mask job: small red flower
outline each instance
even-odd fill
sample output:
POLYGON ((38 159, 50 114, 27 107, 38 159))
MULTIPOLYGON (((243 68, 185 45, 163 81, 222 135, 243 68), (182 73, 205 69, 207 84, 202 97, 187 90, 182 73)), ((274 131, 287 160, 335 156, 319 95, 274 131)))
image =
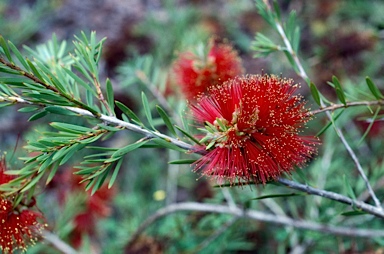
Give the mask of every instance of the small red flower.
POLYGON ((290 172, 295 166, 302 167, 305 163, 316 151, 315 144, 319 143, 316 139, 298 135, 308 120, 308 115, 301 97, 293 94, 298 86, 292 86, 293 81, 272 76, 251 75, 230 80, 218 86, 209 87, 208 94, 199 97, 196 104, 191 104, 191 109, 197 122, 201 124, 206 135, 200 142, 207 145, 198 148, 208 150, 206 154, 195 163, 195 170, 202 170, 204 175, 213 176, 219 181, 228 180, 232 183, 237 179, 248 182, 253 181, 261 184, 277 178, 284 172, 290 172))
POLYGON ((1 157, 0 166, 0 185, 3 184, 7 183, 13 179, 14 178, 10 175, 8 175, 4 173, 6 169, 6 162, 4 156, 2 159, 1 157))
MULTIPOLYGON (((29 209, 35 205, 34 199, 29 205, 18 204, 15 208, 13 201, 14 197, 3 197, 0 191, 0 249, 5 253, 13 253, 14 250, 20 250, 25 251, 28 245, 32 245, 36 243, 38 239, 38 237, 46 226, 45 224, 41 224, 38 220, 44 219, 40 213, 31 210, 29 209)), ((4 173, 6 167, 4 157, 0 163, 0 184, 8 183, 13 177, 4 173)))
MULTIPOLYGON (((92 196, 90 190, 85 193, 85 198, 84 203, 78 204, 78 208, 82 209, 80 213, 76 214, 73 220, 74 227, 70 235, 70 243, 76 248, 80 248, 82 244, 85 235, 92 238, 97 234, 97 224, 100 219, 111 215, 112 211, 112 204, 111 204, 116 193, 116 186, 114 185, 109 189, 107 184, 103 184, 92 196)), ((74 196, 81 195, 84 193, 85 183, 80 183, 82 179, 81 175, 76 175, 73 170, 68 169, 57 174, 51 183, 51 187, 56 189, 58 196, 58 200, 60 205, 64 206, 67 200, 71 199, 74 196)))
POLYGON ((76 248, 80 248, 83 242, 83 239, 85 235, 92 236, 95 234, 95 228, 97 221, 97 219, 94 213, 87 211, 85 211, 85 212, 77 214, 74 219, 74 228, 70 235, 70 241, 72 245, 76 248))
POLYGON ((20 250, 25 251, 28 245, 32 245, 36 243, 40 234, 45 227, 45 225, 40 223, 39 220, 42 219, 42 214, 30 210, 16 211, 13 207, 13 205, 11 201, 5 199, 1 199, 0 202, 0 247, 3 253, 13 253, 14 250, 20 250))
POLYGON ((216 44, 211 41, 208 45, 209 49, 207 54, 197 54, 190 52, 185 52, 180 54, 173 67, 177 83, 180 84, 182 91, 187 99, 194 100, 198 94, 206 92, 207 88, 221 83, 238 75, 242 74, 243 70, 240 59, 237 53, 230 45, 224 44, 216 44))

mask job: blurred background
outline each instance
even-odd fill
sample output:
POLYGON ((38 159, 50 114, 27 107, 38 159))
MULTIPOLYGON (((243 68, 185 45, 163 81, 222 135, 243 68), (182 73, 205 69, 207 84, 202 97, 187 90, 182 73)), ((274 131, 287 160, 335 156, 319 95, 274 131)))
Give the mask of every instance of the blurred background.
MULTIPOLYGON (((231 222, 231 216, 200 213, 183 213, 170 215, 151 225, 134 244, 128 245, 130 237, 140 224, 158 209, 173 202, 192 201, 215 203, 224 203, 227 190, 215 188, 214 184, 192 172, 188 165, 169 165, 167 161, 183 158, 178 152, 163 150, 144 149, 128 155, 120 171, 118 180, 112 189, 103 188, 93 196, 84 193, 84 186, 79 186, 72 167, 80 162, 84 154, 79 154, 62 168, 49 186, 38 191, 38 205, 47 218, 50 228, 61 238, 84 253, 268 253, 384 253, 383 241, 368 239, 337 237, 241 219, 231 222), (204 241, 224 227, 223 232, 209 241, 204 241)), ((34 48, 51 39, 53 32, 59 41, 66 40, 70 48, 75 35, 96 31, 99 39, 107 37, 100 66, 101 80, 110 77, 116 92, 115 98, 127 105, 141 116, 140 91, 150 94, 154 87, 165 90, 173 62, 179 53, 188 50, 201 43, 206 43, 211 37, 230 43, 240 54, 246 74, 272 73, 293 79, 302 85, 300 93, 310 101, 309 106, 315 107, 305 82, 296 75, 283 54, 272 54, 264 58, 254 58, 250 45, 257 31, 279 41, 276 34, 257 12, 254 1, 248 0, 163 0, 0 0, 0 34, 20 48, 24 45, 34 48)), ((284 18, 292 9, 296 11, 301 29, 300 56, 312 80, 330 101, 336 101, 335 90, 326 84, 335 75, 341 80, 345 89, 353 96, 369 75, 379 87, 383 87, 384 63, 384 1, 344 0, 283 0, 278 2, 284 18)), ((370 217, 349 218, 340 216, 346 207, 330 201, 307 196, 273 200, 249 201, 255 196, 288 192, 284 187, 268 185, 255 187, 229 188, 230 194, 238 205, 295 218, 357 227, 364 224, 379 228, 384 226, 370 217)), ((45 130, 47 121, 58 121, 53 117, 27 123, 30 115, 20 113, 13 107, 0 110, 0 149, 8 152, 8 169, 21 165, 15 158, 25 153, 22 148, 26 141, 38 137, 40 132, 45 130)), ((345 187, 332 178, 344 175, 353 179, 354 173, 341 171, 340 167, 353 167, 340 144, 335 144, 335 134, 325 134, 321 137, 323 145, 319 150, 319 159, 314 161, 302 173, 309 182, 316 182, 316 186, 342 193, 346 192, 345 187)), ((377 183, 378 194, 383 185, 382 144, 382 120, 374 124, 366 141, 358 149, 361 155, 367 155, 363 160, 369 169, 369 174, 377 183)), ((349 139, 356 140, 367 128, 367 111, 353 110, 339 121, 345 125, 351 122, 349 139)), ((139 137, 128 132, 108 141, 105 146, 123 146, 139 137)), ((185 118, 183 98, 176 93, 166 99, 181 113, 180 121, 185 118)), ((309 124, 308 132, 314 135, 326 121, 321 116, 309 124)), ((27 253, 60 253, 46 245, 38 244, 27 253)), ((364 194, 364 185, 357 180, 350 182, 356 192, 364 194)), ((67 122, 79 120, 67 118, 67 122)))

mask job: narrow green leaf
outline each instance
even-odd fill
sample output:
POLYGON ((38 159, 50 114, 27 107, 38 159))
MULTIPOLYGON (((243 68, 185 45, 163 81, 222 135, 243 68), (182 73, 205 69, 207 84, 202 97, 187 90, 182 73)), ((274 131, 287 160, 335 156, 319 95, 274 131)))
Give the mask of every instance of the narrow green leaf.
POLYGON ((123 130, 121 129, 123 128, 113 127, 115 126, 110 126, 103 124, 98 124, 96 125, 103 129, 107 130, 111 132, 115 132, 123 130))
POLYGON ((120 159, 117 163, 113 171, 113 173, 109 182, 108 186, 109 190, 113 185, 117 177, 119 171, 121 167, 123 160, 124 159, 120 159))
POLYGON ((185 150, 168 141, 161 138, 155 138, 151 140, 158 145, 160 146, 158 147, 165 148, 175 150, 181 152, 185 152, 185 150))
POLYGON ((196 143, 196 144, 200 144, 199 140, 198 140, 195 138, 190 134, 184 130, 180 127, 179 128, 176 124, 175 127, 177 129, 190 139, 192 141, 196 143))
POLYGON ((128 119, 127 115, 123 114, 121 116, 122 120, 128 123, 130 122, 129 117, 128 119))
POLYGON ((43 133, 45 136, 45 137, 39 141, 44 141, 56 143, 61 144, 69 144, 70 141, 73 140, 73 137, 69 136, 51 136, 53 135, 47 136, 45 132, 43 133))
POLYGON ((266 21, 273 27, 275 28, 276 26, 276 21, 275 23, 274 18, 272 14, 272 13, 265 3, 264 1, 256 1, 256 6, 258 10, 258 12, 264 19, 266 21))
MULTIPOLYGON (((96 104, 95 106, 94 103, 94 95, 92 91, 86 90, 85 93, 86 100, 86 104, 93 107, 93 108, 97 108, 96 104)), ((99 109, 98 111, 100 111, 99 109)))
POLYGON ((141 93, 142 97, 142 101, 144 109, 145 114, 147 118, 148 122, 154 131, 155 130, 156 130, 153 123, 153 120, 150 108, 147 97, 146 96, 144 93, 144 92, 141 93))
POLYGON ((254 55, 255 58, 265 57, 269 55, 269 54, 278 50, 279 50, 279 46, 278 46, 266 36, 260 33, 256 33, 255 40, 252 42, 251 47, 252 50, 256 51, 256 53, 254 55))
POLYGON ((295 166, 294 169, 295 167, 295 172, 300 178, 303 182, 307 184, 308 182, 308 181, 305 174, 301 168, 295 166))
POLYGON ((0 72, 5 73, 7 73, 15 75, 19 75, 19 72, 15 70, 10 69, 7 67, 0 67, 0 72))
POLYGON ((36 185, 37 182, 41 179, 44 174, 40 173, 41 174, 36 174, 38 175, 34 177, 21 191, 21 192, 25 192, 36 185))
POLYGON ((91 92, 94 96, 97 96, 96 92, 92 89, 90 85, 83 80, 70 70, 65 68, 62 69, 70 76, 70 77, 74 79, 76 83, 77 83, 87 90, 87 91, 91 92))
POLYGON ((47 137, 52 137, 67 138, 76 139, 80 136, 78 134, 65 132, 58 131, 60 132, 44 132, 43 134, 47 137))
POLYGON ((348 216, 353 216, 366 215, 367 213, 363 211, 359 211, 358 210, 354 211, 350 211, 341 213, 341 215, 348 216))
POLYGON ((112 111, 114 111, 114 93, 111 81, 109 80, 111 79, 107 79, 106 82, 107 101, 109 106, 112 111))
POLYGON ((18 206, 23 199, 24 198, 26 198, 22 195, 18 194, 17 196, 12 203, 13 203, 13 206, 14 208, 18 206))
POLYGON ((24 146, 25 149, 29 151, 40 151, 46 149, 47 147, 39 143, 35 142, 30 142, 28 145, 24 146))
POLYGON ((353 190, 351 185, 350 185, 349 181, 346 176, 347 175, 343 174, 344 186, 346 187, 348 195, 354 200, 356 200, 356 196, 353 190))
POLYGON ((284 193, 282 194, 276 194, 266 195, 258 197, 251 199, 252 200, 258 200, 270 198, 278 198, 283 197, 300 196, 307 195, 307 193, 284 193))
POLYGON ((197 160, 195 159, 183 159, 181 160, 177 160, 169 161, 168 164, 192 164, 197 160))
POLYGON ((15 85, 19 86, 24 87, 24 83, 26 82, 30 82, 30 80, 25 77, 21 77, 19 76, 17 77, 0 77, 0 82, 7 84, 15 85))
POLYGON ((47 146, 48 148, 51 147, 55 147, 61 143, 62 142, 60 142, 53 140, 42 139, 42 140, 37 141, 42 144, 47 146))
POLYGON ((7 44, 4 38, 0 35, 0 46, 3 50, 8 60, 12 63, 13 63, 13 59, 12 58, 7 44))
MULTIPOLYGON (((205 150, 206 148, 207 151, 215 145, 216 141, 214 140, 210 141, 210 143, 206 146, 205 150)), ((201 141, 199 141, 202 143, 205 143, 201 141)))
POLYGON ((75 58, 74 55, 72 59, 76 62, 76 64, 72 66, 77 70, 82 74, 83 74, 86 79, 90 82, 93 82, 93 78, 89 75, 89 72, 85 69, 84 65, 86 65, 86 63, 83 58, 75 58))
POLYGON ((281 20, 280 8, 276 0, 274 0, 273 3, 275 13, 278 20, 281 20))
POLYGON ((73 133, 82 134, 89 132, 94 132, 96 131, 90 128, 76 125, 66 123, 58 122, 53 122, 49 124, 54 128, 61 131, 73 133))
POLYGON ((47 185, 51 182, 57 171, 59 167, 59 165, 57 162, 56 165, 55 163, 51 169, 46 181, 46 185, 47 185))
POLYGON ((85 146, 85 144, 75 143, 77 144, 72 145, 67 151, 67 153, 60 161, 58 165, 60 165, 60 166, 64 164, 78 151, 84 148, 85 146))
POLYGON ((1 108, 13 105, 13 103, 8 103, 0 102, 0 108, 1 108))
POLYGON ((88 174, 90 175, 86 177, 80 182, 84 182, 87 181, 91 179, 95 179, 99 176, 106 173, 107 169, 110 168, 111 165, 109 164, 105 164, 100 167, 99 165, 99 169, 94 173, 88 174))
POLYGON ((20 52, 12 42, 8 41, 8 45, 9 47, 18 59, 20 63, 24 66, 24 67, 27 71, 31 70, 29 68, 29 66, 23 57, 20 52))
POLYGON ((49 106, 45 108, 45 110, 51 113, 62 115, 66 115, 73 116, 77 114, 65 108, 56 106, 49 106))
POLYGON ((96 48, 97 52, 97 56, 95 60, 96 63, 99 63, 99 61, 102 55, 103 55, 102 53, 103 45, 105 41, 108 38, 104 37, 105 38, 101 39, 99 43, 97 44, 96 48))
POLYGON ((292 37, 294 28, 295 30, 296 24, 296 13, 293 9, 289 14, 289 15, 284 25, 284 29, 289 41, 292 43, 292 37))
MULTIPOLYGON (((232 183, 228 183, 215 185, 212 187, 216 188, 229 187, 242 186, 242 187, 246 185, 252 185, 257 184, 257 182, 249 181, 246 182, 239 181, 232 183)), ((268 185, 271 182, 267 182, 268 185)))
MULTIPOLYGON (((59 59, 63 57, 65 53, 67 43, 66 41, 62 41, 60 45, 60 48, 55 52, 57 52, 57 56, 59 59)), ((57 44, 56 42, 55 44, 57 44)))
POLYGON ((41 108, 34 106, 27 106, 29 107, 24 107, 19 109, 18 112, 28 113, 31 112, 35 111, 41 108))
POLYGON ((99 176, 96 182, 93 187, 92 192, 91 190, 91 195, 94 195, 95 192, 101 188, 107 177, 109 173, 111 167, 108 167, 103 173, 103 175, 99 176))
POLYGON ((123 113, 127 116, 134 122, 142 126, 143 126, 142 122, 140 120, 134 112, 126 106, 120 102, 119 101, 115 101, 116 105, 121 109, 123 113))
POLYGON ((100 139, 103 135, 102 134, 100 135, 101 134, 94 136, 86 138, 86 139, 79 140, 78 142, 82 144, 88 144, 93 143, 100 139))
POLYGON ((47 115, 49 113, 46 111, 41 111, 31 116, 28 120, 29 121, 34 121, 43 117, 47 115))
MULTIPOLYGON (((25 96, 30 98, 27 99, 31 99, 31 98, 35 99, 39 102, 43 101, 47 103, 48 104, 56 104, 56 102, 62 102, 62 100, 63 98, 56 94, 52 93, 46 93, 43 92, 39 93, 25 93, 25 96)), ((68 102, 67 105, 69 105, 68 102)))
POLYGON ((177 135, 175 130, 168 115, 167 114, 161 107, 157 105, 156 108, 159 114, 163 120, 165 124, 171 133, 175 136, 177 135))
POLYGON ((296 73, 299 73, 299 70, 297 65, 293 57, 289 51, 288 51, 284 48, 283 52, 286 56, 290 64, 296 73))
MULTIPOLYGON (((147 139, 145 140, 140 140, 134 143, 128 145, 118 150, 112 154, 111 158, 119 158, 126 154, 128 154, 127 153, 139 148, 150 140, 147 139)), ((108 161, 107 159, 106 163, 108 161)))
POLYGON ((294 51, 297 52, 298 52, 300 41, 300 28, 298 27, 296 27, 294 31, 293 37, 292 40, 292 46, 294 51))
MULTIPOLYGON (((90 179, 92 180, 89 180, 85 188, 85 191, 89 191, 90 189, 94 184, 95 183, 95 179, 90 179)), ((84 180, 82 181, 80 182, 82 183, 86 181, 88 180, 84 180)))
POLYGON ((57 151, 55 153, 52 159, 52 162, 54 162, 59 159, 60 159, 65 155, 66 155, 67 152, 69 147, 67 146, 68 147, 64 147, 57 151))
POLYGON ((384 99, 384 97, 378 88, 373 82, 370 78, 370 77, 367 76, 366 79, 365 79, 370 91, 374 95, 376 99, 381 100, 379 99, 384 99))
POLYGON ((365 138, 367 136, 376 120, 379 112, 380 112, 381 108, 382 107, 378 107, 376 110, 376 111, 368 127, 361 138, 358 143, 359 146, 365 138))
POLYGON ((315 83, 310 82, 310 90, 313 98, 316 103, 320 106, 321 106, 321 104, 320 95, 318 90, 314 84, 315 83))
MULTIPOLYGON (((322 135, 332 124, 332 121, 329 121, 331 122, 327 122, 329 123, 321 129, 316 135, 316 137, 318 137, 322 135)), ((336 121, 341 115, 344 111, 344 109, 342 109, 334 118, 333 116, 333 121, 336 121)))
POLYGON ((85 175, 90 174, 94 172, 99 170, 100 169, 100 165, 97 166, 89 167, 82 166, 78 166, 74 167, 81 170, 75 172, 74 174, 79 175, 85 175))
POLYGON ((105 158, 100 158, 96 159, 87 159, 87 163, 104 163, 105 162, 105 158))
POLYGON ((92 146, 87 146, 87 149, 91 149, 103 151, 115 151, 119 149, 108 147, 92 146))
POLYGON ((338 98, 339 98, 340 102, 342 102, 345 106, 346 104, 346 100, 344 92, 341 86, 339 81, 336 76, 333 76, 332 79, 332 81, 335 86, 335 90, 338 98))
MULTIPOLYGON (((112 152, 103 152, 105 153, 100 153, 92 154, 85 156, 84 159, 89 160, 87 159, 97 158, 101 158, 110 157, 112 154, 112 152)), ((89 148, 88 146, 87 148, 89 148)))
POLYGON ((40 81, 44 81, 44 79, 33 63, 28 59, 26 59, 27 64, 29 65, 30 69, 31 70, 33 75, 37 77, 40 81))

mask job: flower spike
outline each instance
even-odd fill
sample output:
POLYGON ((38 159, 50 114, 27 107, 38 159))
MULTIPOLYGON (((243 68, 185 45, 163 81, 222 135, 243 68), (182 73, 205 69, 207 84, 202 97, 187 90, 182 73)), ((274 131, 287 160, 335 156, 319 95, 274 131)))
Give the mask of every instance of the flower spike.
POLYGON ((290 79, 282 79, 272 75, 250 75, 229 80, 221 85, 209 87, 207 94, 201 95, 195 104, 190 104, 194 117, 206 135, 200 141, 204 146, 198 148, 208 152, 195 163, 195 170, 200 171, 205 175, 217 178, 218 182, 229 180, 231 184, 238 180, 249 182, 264 183, 277 178, 284 172, 291 172, 295 166, 302 167, 316 152, 315 145, 319 142, 315 138, 298 135, 308 120, 305 103, 300 96, 293 94, 297 88, 290 79))

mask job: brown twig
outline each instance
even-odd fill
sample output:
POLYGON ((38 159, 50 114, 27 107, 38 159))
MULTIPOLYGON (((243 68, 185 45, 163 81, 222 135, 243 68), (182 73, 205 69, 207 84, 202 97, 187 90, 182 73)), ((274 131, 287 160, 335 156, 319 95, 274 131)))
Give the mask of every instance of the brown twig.
POLYGON ((94 86, 95 86, 99 101, 102 103, 108 112, 109 115, 112 116, 114 115, 113 112, 109 106, 109 105, 105 99, 103 93, 101 89, 101 87, 100 83, 94 75, 91 75, 94 77, 92 77, 94 82, 94 86))
POLYGON ((355 237, 365 237, 369 238, 374 237, 384 237, 384 230, 364 229, 334 226, 322 224, 310 221, 297 220, 282 216, 273 215, 253 210, 244 210, 238 207, 233 208, 225 205, 190 202, 183 203, 172 204, 160 209, 144 221, 132 235, 128 245, 132 245, 145 230, 152 224, 163 217, 176 212, 182 211, 207 212, 225 214, 230 214, 240 218, 246 218, 259 221, 267 222, 290 227, 294 227, 299 229, 310 230, 320 232, 327 234, 331 234, 355 237))
POLYGON ((343 108, 359 106, 367 106, 384 105, 384 101, 382 100, 378 100, 376 101, 364 101, 348 102, 345 104, 335 104, 325 107, 324 107, 314 110, 307 112, 308 117, 309 116, 312 116, 317 114, 325 112, 332 111, 343 108))
MULTIPOLYGON (((347 204, 352 205, 364 211, 377 217, 384 218, 384 212, 380 207, 376 207, 366 203, 359 201, 353 200, 347 197, 340 194, 324 190, 318 189, 302 184, 284 179, 279 177, 278 182, 289 187, 314 195, 333 200, 343 203, 347 204)), ((196 153, 196 151, 192 145, 158 132, 152 132, 137 125, 126 122, 119 119, 113 116, 109 116, 101 114, 99 119, 112 125, 119 126, 143 135, 149 138, 161 138, 191 153, 196 153)), ((95 117, 92 113, 86 110, 78 108, 72 107, 62 107, 77 114, 82 116, 95 117)), ((24 100, 19 98, 18 103, 26 103, 24 100)))
POLYGON ((61 252, 65 254, 79 254, 79 252, 78 252, 62 240, 55 234, 49 231, 46 231, 46 230, 42 232, 42 235, 47 242, 48 242, 55 248, 61 252))

